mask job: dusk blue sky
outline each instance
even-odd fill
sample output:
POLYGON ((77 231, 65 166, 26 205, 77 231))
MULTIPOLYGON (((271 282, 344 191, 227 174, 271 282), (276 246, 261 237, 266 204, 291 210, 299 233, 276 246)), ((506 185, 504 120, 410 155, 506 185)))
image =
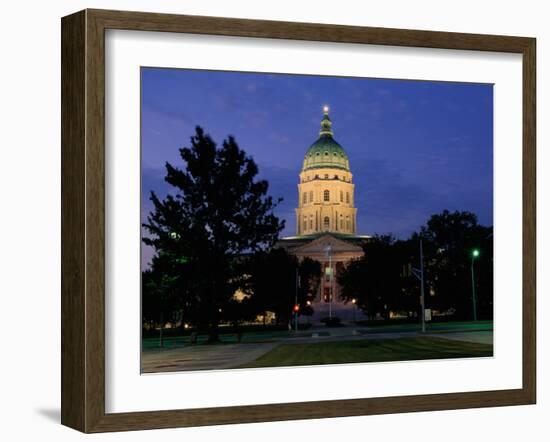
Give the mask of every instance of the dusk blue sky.
MULTIPOLYGON (((493 86, 482 84, 269 74, 149 68, 142 69, 142 223, 151 209, 150 194, 151 189, 161 196, 172 190, 164 180, 166 161, 183 168, 178 149, 189 145, 195 126, 200 124, 218 144, 231 133, 239 145, 259 164, 259 177, 268 180, 270 195, 284 198, 275 213, 287 221, 282 236, 295 235, 294 209, 297 204, 297 183, 305 152, 317 138, 324 103, 329 105, 335 138, 347 152, 354 177, 358 234, 392 233, 399 238, 406 238, 426 222, 430 215, 446 209, 473 211, 484 226, 493 224, 493 86)), ((150 261, 151 251, 144 247, 142 265, 150 261)))

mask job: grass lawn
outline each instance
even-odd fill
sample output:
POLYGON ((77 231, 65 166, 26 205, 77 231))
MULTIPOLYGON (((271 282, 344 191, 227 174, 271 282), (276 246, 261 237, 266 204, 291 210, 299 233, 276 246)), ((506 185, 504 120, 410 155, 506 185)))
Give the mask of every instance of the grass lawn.
MULTIPOLYGON (((432 322, 426 323, 426 327, 427 331, 438 332, 438 333, 459 331, 470 331, 474 330, 483 331, 488 331, 493 330, 493 320, 480 320, 478 321, 459 321, 437 322, 432 322)), ((392 324, 387 322, 382 322, 378 324, 374 321, 367 324, 370 333, 385 333, 398 332, 417 331, 421 327, 419 323, 392 324)))
MULTIPOLYGON (((493 329, 493 321, 448 321, 450 322, 432 323, 426 324, 427 331, 441 333, 461 331, 485 330, 489 331, 493 329)), ((242 336, 242 343, 252 343, 269 342, 276 339, 290 338, 294 337, 294 333, 287 330, 265 330, 259 325, 257 329, 245 330, 242 336)), ((380 333, 407 332, 419 331, 420 324, 414 323, 398 324, 394 324, 383 322, 379 324, 373 322, 367 324, 368 332, 373 334, 380 333)), ((182 336, 165 336, 163 340, 165 348, 181 347, 189 343, 189 334, 182 336)), ((142 339, 142 346, 143 350, 159 349, 159 335, 146 337, 142 339)), ((220 341, 224 344, 234 344, 238 342, 237 335, 233 332, 228 332, 222 328, 220 330, 220 341)), ((197 344, 204 344, 207 339, 207 335, 203 333, 198 336, 197 340, 197 344)), ((324 328, 314 330, 322 335, 324 333, 330 333, 330 329, 324 328)))
MULTIPOLYGON (((286 330, 274 330, 264 331, 260 329, 257 331, 248 331, 243 334, 241 342, 244 343, 250 343, 267 342, 276 339, 292 337, 292 333, 286 330)), ((183 336, 169 336, 163 338, 163 347, 170 348, 175 346, 180 347, 189 343, 190 339, 189 335, 183 336)), ((142 346, 143 350, 155 349, 159 348, 159 337, 157 336, 142 338, 142 346)), ((222 329, 219 338, 221 344, 234 344, 238 343, 237 336, 235 333, 224 333, 222 329)), ((206 343, 208 337, 205 333, 198 335, 197 344, 202 344, 206 343)))
POLYGON ((459 341, 435 337, 406 337, 408 338, 363 340, 357 340, 333 342, 304 344, 284 344, 280 345, 251 363, 243 365, 238 368, 271 367, 368 362, 380 362, 414 360, 475 357, 487 357, 493 355, 493 345, 459 341))

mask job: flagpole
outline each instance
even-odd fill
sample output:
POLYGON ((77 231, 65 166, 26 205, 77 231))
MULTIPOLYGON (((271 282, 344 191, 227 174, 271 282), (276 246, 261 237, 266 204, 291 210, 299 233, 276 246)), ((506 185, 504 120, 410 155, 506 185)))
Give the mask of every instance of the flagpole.
POLYGON ((330 276, 329 281, 330 285, 329 296, 329 319, 333 318, 332 317, 332 297, 333 293, 332 292, 333 288, 332 275, 332 269, 331 248, 329 245, 329 274, 330 276))
POLYGON ((298 312, 296 309, 298 305, 298 291, 299 285, 298 281, 299 276, 298 269, 298 265, 296 266, 295 281, 295 328, 295 332, 299 331, 298 330, 298 312))
POLYGON ((423 251, 423 247, 422 238, 420 238, 420 272, 421 294, 421 325, 423 334, 426 330, 425 319, 425 304, 424 281, 424 266, 423 251))

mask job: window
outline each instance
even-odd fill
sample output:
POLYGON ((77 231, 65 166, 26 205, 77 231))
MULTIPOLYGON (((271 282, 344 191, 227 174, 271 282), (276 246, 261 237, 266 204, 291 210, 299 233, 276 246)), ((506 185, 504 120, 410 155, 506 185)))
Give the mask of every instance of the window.
POLYGON ((340 228, 342 229, 344 228, 344 224, 343 217, 344 216, 340 215, 340 228))
POLYGON ((303 204, 306 204, 307 202, 307 194, 305 191, 303 194, 303 204))
POLYGON ((346 203, 349 204, 350 204, 350 196, 349 192, 346 192, 346 203))
POLYGON ((310 214, 309 225, 310 230, 313 230, 313 216, 311 215, 310 214))
POLYGON ((346 216, 346 227, 349 231, 351 227, 350 223, 350 219, 349 216, 346 216))
POLYGON ((340 178, 338 177, 340 176, 336 175, 333 177, 337 180, 340 178))
POLYGON ((303 229, 306 230, 307 230, 307 218, 305 215, 303 218, 303 229))
POLYGON ((313 201, 313 191, 310 191, 309 194, 309 200, 311 204, 313 201))
POLYGON ((329 217, 324 217, 323 226, 324 224, 324 229, 327 230, 329 229, 330 225, 330 221, 329 217))
POLYGON ((325 174, 325 179, 328 179, 329 175, 327 174, 325 174))
POLYGON ((343 202, 343 191, 340 191, 340 202, 343 202))
POLYGON ((323 195, 323 200, 326 201, 330 201, 330 194, 329 190, 324 190, 323 195))

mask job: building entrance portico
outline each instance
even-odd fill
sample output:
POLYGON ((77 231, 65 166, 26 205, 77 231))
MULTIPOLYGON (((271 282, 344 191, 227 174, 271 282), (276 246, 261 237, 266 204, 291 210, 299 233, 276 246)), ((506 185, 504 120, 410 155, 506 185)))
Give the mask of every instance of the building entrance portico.
POLYGON ((312 304, 314 312, 311 320, 317 322, 326 317, 335 316, 345 320, 355 317, 359 318, 362 314, 352 312, 356 307, 351 303, 344 303, 340 296, 340 287, 337 282, 337 276, 340 269, 352 260, 357 259, 363 256, 362 242, 366 241, 366 237, 348 236, 339 237, 334 234, 326 233, 315 238, 307 237, 298 237, 286 238, 278 244, 300 259, 307 257, 321 263, 322 275, 318 291, 315 295, 312 304))

